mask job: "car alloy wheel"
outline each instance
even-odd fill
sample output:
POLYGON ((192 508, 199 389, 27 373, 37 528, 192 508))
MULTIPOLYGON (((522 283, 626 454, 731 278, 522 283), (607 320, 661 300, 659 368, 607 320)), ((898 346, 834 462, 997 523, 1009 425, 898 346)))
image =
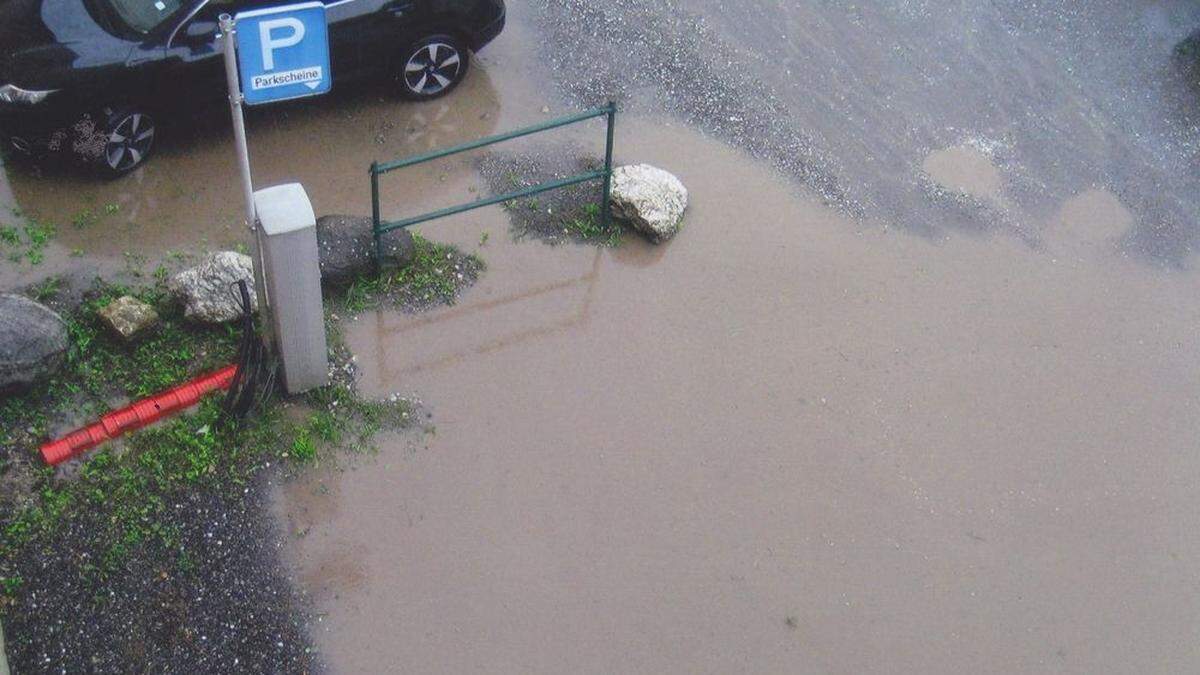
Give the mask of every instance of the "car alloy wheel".
POLYGON ((155 135, 155 125, 152 117, 142 112, 130 112, 116 117, 110 128, 104 150, 103 159, 109 171, 115 174, 125 173, 135 168, 143 162, 152 149, 155 135))
POLYGON ((403 83, 411 97, 423 99, 432 98, 447 92, 456 85, 465 73, 467 56, 451 39, 432 38, 415 46, 404 66, 403 83))

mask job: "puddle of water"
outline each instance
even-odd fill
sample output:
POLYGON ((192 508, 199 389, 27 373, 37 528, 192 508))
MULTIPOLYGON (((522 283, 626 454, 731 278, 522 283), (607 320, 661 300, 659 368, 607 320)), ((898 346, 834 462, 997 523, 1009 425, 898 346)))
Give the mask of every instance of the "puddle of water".
POLYGON ((489 229, 488 271, 458 306, 419 316, 369 313, 348 327, 367 393, 418 392, 433 410, 436 433, 421 442, 387 442, 372 464, 327 476, 330 503, 313 509, 304 481, 283 487, 277 505, 283 519, 306 513, 306 534, 287 547, 298 575, 324 615, 314 637, 334 672, 747 672, 961 672, 989 662, 1012 672, 1059 666, 1073 671, 1170 669, 1200 660, 1193 634, 1200 611, 1187 593, 1200 543, 1194 524, 1197 432, 1195 275, 1155 273, 1101 249, 1069 266, 1007 238, 927 241, 882 230, 863 230, 779 183, 773 174, 716 143, 681 129, 626 122, 618 132, 622 159, 652 162, 679 173, 694 197, 683 233, 667 247, 654 248, 635 240, 618 251, 507 242, 502 214, 493 208, 438 225, 437 235, 476 249, 480 229, 489 229))
MULTIPOLYGON (((105 181, 67 170, 47 169, 45 174, 22 166, 6 167, 7 179, 0 178, 0 222, 20 222, 8 216, 13 209, 57 226, 57 234, 46 249, 46 261, 37 266, 0 259, 0 288, 15 288, 53 274, 87 272, 76 276, 111 275, 124 268, 126 251, 145 258, 147 271, 170 252, 227 249, 246 242, 240 193, 225 109, 215 108, 193 129, 173 127, 154 158, 143 168, 120 180, 105 181)), ((424 104, 405 103, 387 95, 386 86, 346 91, 318 100, 254 110, 248 116, 249 143, 256 187, 296 181, 303 183, 318 213, 370 214, 368 167, 373 160, 385 161, 440 148, 545 119, 539 97, 530 93, 530 79, 511 69, 512 51, 525 48, 506 37, 480 56, 467 81, 451 96, 424 104)), ((470 158, 446 161, 396 177, 416 195, 418 183, 432 189, 446 169, 465 164, 470 158)))
POLYGON ((956 146, 936 151, 927 156, 922 165, 924 172, 936 183, 947 190, 986 201, 996 201, 1000 199, 1002 184, 1002 176, 989 157, 977 149, 969 146, 956 146))
POLYGON ((1057 221, 1049 229, 1047 235, 1052 244, 1068 250, 1082 249, 1094 252, 1101 251, 1115 251, 1120 238, 1129 236, 1134 223, 1133 214, 1111 192, 1101 189, 1090 189, 1079 194, 1066 201, 1061 208, 1057 221))

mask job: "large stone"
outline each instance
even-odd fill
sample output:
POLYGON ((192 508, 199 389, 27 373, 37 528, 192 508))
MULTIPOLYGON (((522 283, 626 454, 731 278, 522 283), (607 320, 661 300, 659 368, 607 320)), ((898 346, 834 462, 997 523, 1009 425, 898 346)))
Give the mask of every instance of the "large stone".
POLYGON ((680 180, 669 172, 649 165, 642 164, 617 167, 614 171, 611 189, 611 202, 613 216, 637 229, 653 242, 659 243, 670 239, 679 231, 688 201, 688 192, 680 180))
MULTIPOLYGON (((334 285, 347 285, 375 269, 375 245, 373 235, 373 222, 371 218, 345 215, 326 215, 317 220, 316 227, 321 275, 323 280, 334 285)), ((405 228, 389 232, 382 236, 383 252, 382 264, 386 268, 403 267, 411 263, 415 252, 413 237, 405 228)))
POLYGON ((249 287, 252 309, 257 311, 258 299, 254 287, 252 260, 249 256, 231 251, 222 251, 211 255, 198 265, 176 274, 168 283, 171 293, 185 303, 185 317, 203 323, 217 324, 232 321, 242 316, 240 297, 236 282, 245 279, 249 287))
POLYGON ((149 305, 131 296, 126 295, 116 299, 100 310, 98 314, 103 323, 115 334, 126 341, 132 341, 157 324, 159 320, 157 312, 149 305))
POLYGON ((38 303, 22 296, 10 294, 0 294, 0 390, 28 386, 49 377, 59 368, 64 360, 68 346, 68 337, 66 324, 57 313, 38 303))

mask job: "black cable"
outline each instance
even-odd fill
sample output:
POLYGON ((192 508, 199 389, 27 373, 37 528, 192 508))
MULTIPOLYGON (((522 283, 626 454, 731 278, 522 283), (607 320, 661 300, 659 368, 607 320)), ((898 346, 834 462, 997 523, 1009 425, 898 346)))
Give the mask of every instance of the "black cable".
MULTIPOLYGON (((225 396, 222 407, 227 413, 231 413, 234 408, 246 370, 245 366, 249 349, 245 327, 245 310, 243 306, 242 329, 242 336, 238 348, 236 360, 238 367, 225 396)), ((239 281, 237 285, 244 284, 244 281, 239 281)))
MULTIPOLYGON (((235 283, 238 287, 238 300, 242 310, 242 338, 238 351, 238 368, 223 404, 224 409, 231 418, 238 420, 245 417, 258 401, 256 394, 263 376, 264 349, 255 329, 252 304, 246 280, 240 280, 235 283)), ((269 379, 273 380, 273 373, 269 379)))

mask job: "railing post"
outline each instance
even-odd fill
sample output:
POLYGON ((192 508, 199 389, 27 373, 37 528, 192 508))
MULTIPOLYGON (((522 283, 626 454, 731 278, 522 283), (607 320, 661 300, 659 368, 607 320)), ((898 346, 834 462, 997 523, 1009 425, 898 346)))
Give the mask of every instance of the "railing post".
POLYGON ((616 104, 610 100, 608 104, 607 117, 607 133, 605 163, 605 174, 603 184, 601 223, 603 230, 607 231, 611 221, 610 206, 611 181, 613 172, 612 161, 614 139, 616 104))
POLYGON ((382 257, 382 246, 380 229, 381 227, 379 182, 378 161, 373 161, 370 168, 371 182, 372 214, 373 227, 372 231, 375 249, 375 262, 377 271, 381 271, 382 257))

